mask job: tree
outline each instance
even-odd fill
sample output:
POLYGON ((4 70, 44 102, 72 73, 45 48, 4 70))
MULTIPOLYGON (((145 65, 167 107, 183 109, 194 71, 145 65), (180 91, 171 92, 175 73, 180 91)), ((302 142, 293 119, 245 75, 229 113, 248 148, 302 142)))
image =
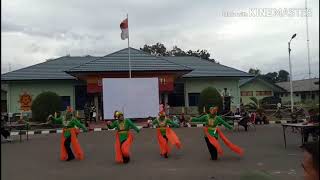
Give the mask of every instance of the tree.
POLYGON ((188 50, 187 52, 183 50, 177 46, 172 46, 174 47, 170 50, 166 50, 168 49, 161 43, 157 43, 154 45, 149 45, 145 44, 142 49, 141 47, 140 50, 141 50, 148 53, 152 55, 159 56, 190 56, 199 57, 203 59, 209 60, 218 63, 215 59, 211 59, 210 57, 210 53, 207 50, 203 49, 201 50, 199 49, 195 51, 191 50, 188 50))
POLYGON ((262 100, 259 100, 255 97, 250 97, 251 102, 245 105, 246 110, 247 109, 256 110, 256 112, 261 114, 264 110, 261 108, 262 100))
POLYGON ((174 56, 187 56, 187 53, 182 50, 176 46, 175 45, 171 51, 169 51, 169 55, 174 56))
POLYGON ((46 122, 49 115, 54 113, 60 111, 61 105, 62 104, 60 96, 53 92, 44 92, 40 94, 39 94, 32 103, 31 109, 32 111, 32 120, 35 121, 42 122, 46 122))
POLYGON ((284 70, 280 70, 278 73, 278 81, 276 82, 284 82, 289 81, 289 73, 288 72, 284 70))
POLYGON ((166 47, 162 44, 161 43, 157 43, 154 45, 150 45, 152 46, 146 45, 145 44, 143 48, 140 48, 140 50, 141 50, 148 53, 152 55, 159 56, 167 56, 168 54, 166 47))
POLYGON ((278 73, 276 72, 271 72, 273 73, 270 72, 262 76, 264 78, 269 81, 273 82, 274 83, 278 82, 278 73))
POLYGON ((219 109, 219 113, 221 113, 223 109, 223 102, 222 97, 219 92, 218 92, 216 88, 212 87, 208 87, 203 90, 202 91, 200 94, 198 109, 198 111, 200 114, 204 111, 203 110, 205 106, 205 109, 208 113, 209 108, 212 106, 217 106, 219 109))
POLYGON ((248 72, 251 74, 255 75, 259 75, 260 78, 261 76, 261 78, 274 83, 278 82, 282 82, 290 80, 289 79, 289 73, 287 71, 283 70, 279 70, 279 72, 270 72, 266 74, 261 74, 261 71, 259 69, 251 68, 250 68, 248 72))
POLYGON ((260 75, 261 73, 262 72, 258 69, 250 68, 248 72, 249 73, 255 75, 260 75))

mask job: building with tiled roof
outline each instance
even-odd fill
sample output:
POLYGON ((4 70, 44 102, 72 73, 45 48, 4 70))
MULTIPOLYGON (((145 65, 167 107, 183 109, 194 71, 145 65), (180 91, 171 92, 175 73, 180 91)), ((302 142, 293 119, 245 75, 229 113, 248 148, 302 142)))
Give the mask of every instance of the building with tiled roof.
MULTIPOLYGON (((102 87, 101 82, 103 78, 113 78, 118 77, 120 78, 129 77, 128 47, 105 56, 100 57, 86 56, 81 57, 67 56, 62 57, 10 72, 1 75, 2 83, 7 84, 7 95, 8 111, 13 113, 20 112, 20 107, 19 98, 21 94, 28 93, 33 99, 39 94, 44 91, 52 91, 57 93, 62 98, 63 102, 62 109, 69 105, 73 107, 77 110, 82 110, 85 102, 95 102, 102 113, 102 87)), ((250 74, 212 61, 189 56, 183 57, 164 57, 154 56, 133 48, 130 48, 131 65, 132 77, 155 77, 159 78, 159 96, 161 102, 166 102, 172 107, 178 107, 182 106, 189 107, 197 106, 200 92, 206 87, 211 86, 216 88, 222 95, 231 96, 230 107, 234 108, 240 104, 240 100, 239 79, 244 78, 254 77, 250 74)))

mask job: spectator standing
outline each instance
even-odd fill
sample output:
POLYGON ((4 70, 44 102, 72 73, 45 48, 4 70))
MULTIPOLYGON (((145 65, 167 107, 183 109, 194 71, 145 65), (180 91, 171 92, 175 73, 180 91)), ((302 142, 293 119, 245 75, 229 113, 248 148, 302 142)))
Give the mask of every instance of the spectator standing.
POLYGON ((91 123, 92 119, 96 122, 96 114, 97 116, 96 112, 96 108, 93 103, 91 103, 90 112, 90 121, 91 123))

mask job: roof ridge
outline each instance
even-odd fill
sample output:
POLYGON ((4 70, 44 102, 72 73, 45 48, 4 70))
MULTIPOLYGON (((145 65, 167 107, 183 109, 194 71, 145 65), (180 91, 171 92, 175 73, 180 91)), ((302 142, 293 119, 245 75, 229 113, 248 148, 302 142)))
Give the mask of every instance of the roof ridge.
MULTIPOLYGON (((141 50, 135 48, 129 47, 131 49, 135 50, 139 52, 149 56, 152 57, 168 62, 172 64, 174 64, 178 66, 188 68, 188 70, 193 70, 193 69, 187 66, 176 63, 168 60, 164 58, 161 58, 164 56, 155 56, 141 50)), ((81 64, 77 66, 71 68, 64 72, 67 72, 71 70, 82 66, 83 65, 97 61, 100 59, 110 56, 124 50, 128 49, 128 48, 124 48, 120 50, 119 50, 104 56, 96 58, 96 59, 89 61, 83 64, 81 64)))
MULTIPOLYGON (((114 54, 126 49, 128 49, 128 48, 124 48, 122 49, 121 49, 117 51, 111 53, 104 56, 98 57, 95 59, 89 61, 83 64, 81 64, 77 66, 75 66, 63 72, 68 72, 73 69, 76 68, 81 67, 79 66, 85 65, 92 62, 96 61, 103 58, 114 54)), ((132 49, 135 49, 130 47, 128 47, 132 49)))
POLYGON ((65 70, 62 72, 69 72, 67 71, 74 69, 72 68, 76 68, 79 67, 88 63, 96 60, 104 57, 105 56, 100 57, 92 56, 90 57, 96 57, 94 59, 89 61, 82 64, 76 65, 78 66, 72 66, 74 67, 67 69, 69 70, 65 70))

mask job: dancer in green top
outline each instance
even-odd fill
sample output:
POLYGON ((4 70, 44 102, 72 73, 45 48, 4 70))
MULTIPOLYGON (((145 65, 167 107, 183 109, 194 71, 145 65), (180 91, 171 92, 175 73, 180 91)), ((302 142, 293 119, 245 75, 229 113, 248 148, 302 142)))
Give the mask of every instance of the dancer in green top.
POLYGON ((128 163, 130 160, 130 148, 133 141, 133 136, 131 132, 130 133, 130 129, 134 129, 138 134, 141 130, 129 119, 124 119, 124 116, 122 112, 117 112, 116 115, 117 119, 113 122, 109 121, 107 122, 107 126, 110 130, 111 129, 115 128, 117 130, 116 135, 115 152, 116 150, 116 162, 121 163, 128 163))
POLYGON ((205 134, 205 140, 212 159, 213 160, 217 160, 218 156, 218 152, 221 155, 223 153, 222 149, 217 140, 219 136, 229 148, 235 152, 241 155, 243 154, 243 150, 239 147, 231 143, 224 135, 218 127, 219 126, 224 125, 227 129, 231 130, 233 126, 231 126, 220 117, 222 116, 217 116, 218 107, 210 107, 210 110, 209 108, 210 113, 202 116, 198 118, 192 118, 191 121, 194 122, 201 122, 205 124, 204 130, 205 134))
POLYGON ((159 118, 155 119, 152 123, 157 129, 157 136, 160 149, 160 155, 166 157, 164 158, 168 158, 168 153, 170 152, 170 148, 168 142, 168 140, 171 144, 176 145, 177 148, 181 148, 181 144, 179 139, 175 133, 171 128, 168 127, 172 126, 175 127, 179 127, 179 125, 175 123, 171 120, 167 118, 166 117, 164 112, 160 112, 159 114, 159 118))
POLYGON ((87 131, 86 127, 76 118, 73 116, 73 112, 71 108, 68 107, 67 111, 66 112, 65 117, 59 116, 57 118, 57 114, 56 112, 54 117, 52 117, 52 122, 55 124, 59 124, 64 126, 61 138, 61 142, 60 147, 61 150, 60 159, 68 161, 72 160, 76 158, 80 160, 84 159, 84 154, 82 150, 78 141, 77 136, 79 133, 79 128, 80 128, 85 132, 87 131), (72 151, 73 148, 74 152, 74 154, 72 151), (72 150, 71 147, 70 146, 72 146, 72 150))

